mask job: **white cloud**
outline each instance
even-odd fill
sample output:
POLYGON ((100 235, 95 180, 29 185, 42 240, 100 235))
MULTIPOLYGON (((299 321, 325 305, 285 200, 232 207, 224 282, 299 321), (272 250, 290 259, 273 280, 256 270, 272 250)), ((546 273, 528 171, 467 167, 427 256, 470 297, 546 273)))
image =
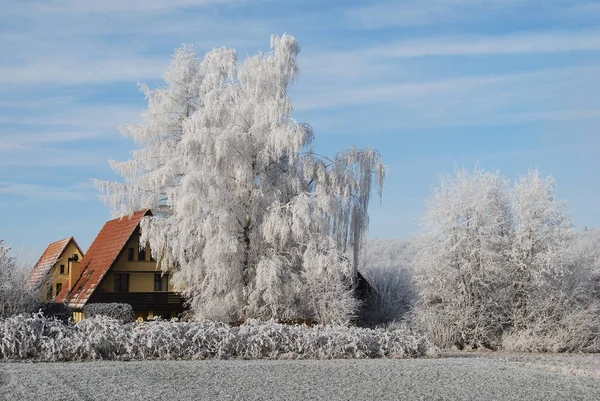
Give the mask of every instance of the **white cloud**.
POLYGON ((248 2, 248 0, 135 0, 106 0, 102 1, 88 0, 64 0, 60 1, 52 0, 49 1, 31 0, 24 2, 20 0, 9 0, 4 6, 7 13, 11 15, 29 13, 34 12, 48 14, 79 14, 102 13, 120 13, 124 12, 147 13, 152 13, 172 10, 202 7, 213 4, 220 4, 229 3, 233 5, 248 2))
MULTIPOLYGON (((51 129, 56 126, 76 128, 79 133, 83 127, 88 131, 101 131, 105 132, 109 130, 116 131, 118 127, 124 125, 141 123, 143 108, 128 104, 115 104, 97 103, 85 104, 79 103, 77 99, 64 98, 62 102, 56 104, 52 103, 53 98, 49 98, 47 102, 40 100, 32 105, 37 109, 33 114, 28 107, 19 106, 24 112, 18 115, 11 113, 0 113, 0 123, 11 124, 22 124, 30 126, 40 126, 51 129)), ((143 99, 141 92, 138 98, 143 99)), ((135 90, 132 84, 132 91, 135 90)))
POLYGON ((600 4, 596 0, 591 2, 586 2, 580 3, 574 2, 571 4, 569 4, 565 7, 560 9, 561 15, 563 16, 565 15, 578 17, 583 18, 597 18, 598 14, 600 14, 600 4))
POLYGON ((373 29, 391 27, 407 27, 424 26, 442 23, 449 23, 489 18, 492 13, 523 4, 526 0, 409 0, 401 2, 386 1, 367 6, 357 7, 349 10, 346 15, 349 20, 358 23, 363 27, 373 29))
POLYGON ((531 54, 582 51, 600 51, 600 31, 563 32, 522 33, 497 36, 471 36, 410 40, 389 44, 376 48, 369 49, 365 51, 366 56, 376 56, 386 58, 410 58, 428 56, 484 55, 505 54, 531 54))
POLYGON ((436 95, 443 92, 452 92, 468 90, 478 86, 483 86, 503 80, 511 79, 511 76, 491 76, 487 77, 470 77, 418 83, 382 83, 374 85, 350 88, 322 88, 318 91, 308 92, 300 92, 295 103, 295 109, 299 111, 354 105, 377 103, 385 103, 396 100, 436 95))
POLYGON ((310 91, 299 91, 293 98, 296 110, 304 118, 316 114, 316 119, 309 119, 320 130, 324 129, 333 132, 344 132, 362 130, 390 131, 411 128, 432 128, 436 127, 502 125, 529 122, 544 122, 585 120, 600 121, 600 100, 597 95, 600 85, 595 78, 600 72, 600 64, 584 67, 556 69, 536 70, 521 73, 484 76, 472 76, 415 83, 411 82, 379 82, 375 84, 349 87, 345 84, 316 87, 310 91), (324 110, 330 117, 321 117, 324 110))
MULTIPOLYGON (((57 99, 58 105, 52 104, 52 97, 48 101, 38 100, 32 107, 36 107, 36 113, 32 113, 28 107, 20 107, 25 111, 19 114, 10 113, 0 114, 0 124, 4 124, 5 128, 0 133, 0 156, 19 165, 21 158, 29 163, 37 163, 29 158, 14 157, 14 151, 20 151, 25 152, 29 149, 53 148, 67 142, 84 141, 93 139, 105 143, 110 143, 123 138, 119 132, 118 127, 129 124, 137 124, 143 121, 141 115, 142 109, 127 105, 94 104, 88 105, 77 104, 76 99, 64 98, 57 99)), ((50 156, 49 162, 63 164, 66 159, 55 160, 50 156)), ((93 157, 85 163, 97 160, 93 157)))
POLYGON ((18 183, 4 181, 0 181, 0 195, 13 196, 20 198, 32 199, 49 200, 81 201, 90 199, 93 195, 91 190, 89 187, 75 186, 70 186, 65 188, 44 186, 43 185, 18 183))
POLYGON ((59 60, 42 60, 24 65, 9 67, 0 67, 0 83, 8 87, 18 85, 53 84, 75 85, 80 84, 95 84, 109 82, 137 81, 159 77, 167 65, 164 59, 156 60, 137 57, 96 60, 59 60))

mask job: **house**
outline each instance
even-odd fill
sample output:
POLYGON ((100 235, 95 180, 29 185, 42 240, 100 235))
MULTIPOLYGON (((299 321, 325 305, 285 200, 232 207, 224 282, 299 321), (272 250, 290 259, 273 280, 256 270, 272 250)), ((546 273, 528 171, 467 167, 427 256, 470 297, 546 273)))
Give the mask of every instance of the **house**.
POLYGON ((40 297, 43 302, 47 302, 54 301, 63 288, 68 287, 73 263, 75 263, 82 258, 84 254, 79 246, 73 237, 69 237, 49 244, 44 252, 34 267, 29 280, 29 284, 30 288, 36 288, 40 289, 40 297))
POLYGON ((140 223, 143 217, 151 213, 146 210, 109 221, 105 224, 86 253, 80 260, 71 260, 68 278, 62 282, 62 287, 55 297, 55 301, 66 304, 73 312, 73 320, 78 321, 83 318, 83 306, 92 303, 126 303, 131 305, 137 317, 151 319, 156 316, 167 318, 178 316, 183 310, 183 299, 179 293, 174 290, 169 274, 157 270, 157 262, 152 259, 149 247, 139 249, 140 223))

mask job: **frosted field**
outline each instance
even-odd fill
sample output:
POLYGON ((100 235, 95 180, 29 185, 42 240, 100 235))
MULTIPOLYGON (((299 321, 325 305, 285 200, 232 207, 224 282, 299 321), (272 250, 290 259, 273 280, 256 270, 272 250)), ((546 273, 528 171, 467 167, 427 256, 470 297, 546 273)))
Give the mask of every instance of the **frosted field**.
POLYGON ((195 399, 216 400, 474 400, 600 400, 600 355, 570 355, 468 354, 448 354, 440 359, 377 360, 233 361, 153 361, 131 362, 43 363, 0 363, 0 400, 191 400, 195 399))

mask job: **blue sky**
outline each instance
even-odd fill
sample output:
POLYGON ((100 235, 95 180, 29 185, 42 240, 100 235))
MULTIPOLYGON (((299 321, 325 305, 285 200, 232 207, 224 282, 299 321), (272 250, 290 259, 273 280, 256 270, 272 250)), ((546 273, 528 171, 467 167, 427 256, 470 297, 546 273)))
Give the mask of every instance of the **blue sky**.
POLYGON ((111 212, 98 198, 90 178, 118 180, 107 164, 108 159, 125 160, 134 145, 119 133, 118 126, 140 122, 145 103, 136 82, 157 86, 175 48, 184 43, 193 44, 200 55, 216 46, 236 47, 240 58, 268 49, 270 34, 294 34, 302 47, 299 59, 301 74, 290 93, 295 106, 294 117, 313 126, 319 151, 331 154, 353 145, 374 147, 381 152, 389 169, 382 202, 372 201, 370 237, 405 237, 417 233, 425 201, 441 174, 452 171, 454 164, 499 169, 511 179, 533 167, 558 179, 557 196, 569 201, 569 210, 577 226, 600 227, 600 1, 519 0, 293 1, 164 0, 46 1, 0 0, 0 237, 12 245, 39 255, 50 241, 73 235, 85 251, 111 212))

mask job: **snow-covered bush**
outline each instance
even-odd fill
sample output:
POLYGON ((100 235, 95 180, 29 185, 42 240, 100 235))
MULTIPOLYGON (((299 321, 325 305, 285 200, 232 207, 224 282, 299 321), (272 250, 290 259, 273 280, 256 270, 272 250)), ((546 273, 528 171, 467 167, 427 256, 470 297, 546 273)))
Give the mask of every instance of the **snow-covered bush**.
POLYGON ((532 312, 536 314, 525 327, 519 330, 511 330, 504 334, 502 341, 502 348, 508 351, 531 352, 591 352, 596 353, 600 352, 600 301, 592 300, 582 303, 573 300, 563 294, 558 300, 555 294, 551 294, 543 308, 532 312))
POLYGON ((592 272, 582 260, 574 255, 572 260, 563 267, 562 275, 558 278, 547 282, 536 290, 529 292, 527 299, 527 315, 522 315, 522 324, 511 327, 503 337, 502 346, 506 350, 538 352, 600 352, 600 300, 594 290, 597 286, 592 272))
POLYGON ((454 176, 443 177, 428 203, 424 223, 425 233, 416 240, 417 252, 415 267, 420 293, 415 323, 428 333, 433 334, 432 338, 440 347, 496 347, 507 323, 506 296, 508 253, 510 249, 513 230, 510 197, 506 179, 497 172, 489 173, 477 167, 471 171, 457 168, 454 176))
POLYGON ((454 177, 443 178, 429 203, 424 221, 426 232, 415 241, 418 249, 415 266, 419 287, 419 300, 413 312, 413 322, 417 328, 426 332, 434 343, 441 347, 477 347, 548 351, 597 351, 600 338, 600 318, 598 306, 599 275, 597 254, 593 247, 574 240, 573 225, 566 212, 565 203, 556 200, 553 194, 555 182, 551 177, 543 177, 536 171, 531 171, 510 188, 507 180, 498 173, 488 173, 477 167, 472 171, 457 169, 454 177))
POLYGON ((83 311, 85 317, 89 318, 100 315, 112 318, 124 322, 132 322, 136 320, 134 312, 131 305, 123 303, 92 303, 84 306, 83 311))
POLYGON ((414 255, 414 248, 411 240, 403 239, 377 239, 368 241, 364 247, 364 256, 361 262, 360 272, 373 288, 361 310, 360 323, 371 326, 381 325, 406 318, 417 297, 417 290, 414 281, 412 267, 414 255))
POLYGON ((575 236, 573 240, 572 251, 572 265, 577 266, 580 275, 587 278, 588 290, 592 298, 600 299, 600 230, 592 230, 586 229, 575 236))
POLYGON ((564 292, 573 289, 579 285, 578 281, 586 279, 581 276, 581 266, 569 264, 572 258, 573 225, 566 211, 566 203, 556 200, 553 194, 556 183, 552 177, 541 177, 538 171, 530 171, 527 175, 521 176, 513 188, 514 238, 512 242, 509 266, 505 274, 510 280, 510 312, 511 326, 517 329, 524 328, 537 316, 529 309, 543 310, 548 296, 556 295, 557 291, 564 292), (565 281, 571 281, 575 286, 563 285, 565 281))
POLYGON ((98 316, 76 323, 64 324, 57 320, 45 318, 42 314, 29 315, 20 315, 0 320, 0 360, 75 361, 104 359, 111 360, 240 358, 245 359, 321 359, 344 358, 406 358, 435 354, 435 348, 424 338, 404 327, 393 330, 373 329, 339 326, 282 325, 273 321, 261 322, 250 320, 238 327, 211 321, 187 322, 159 320, 141 323, 123 323, 105 316, 98 316))
POLYGON ((11 248, 4 246, 4 241, 0 238, 0 318, 9 316, 25 312, 34 312, 39 304, 37 289, 29 287, 28 280, 30 273, 29 269, 22 265, 16 257, 9 254, 11 248))

